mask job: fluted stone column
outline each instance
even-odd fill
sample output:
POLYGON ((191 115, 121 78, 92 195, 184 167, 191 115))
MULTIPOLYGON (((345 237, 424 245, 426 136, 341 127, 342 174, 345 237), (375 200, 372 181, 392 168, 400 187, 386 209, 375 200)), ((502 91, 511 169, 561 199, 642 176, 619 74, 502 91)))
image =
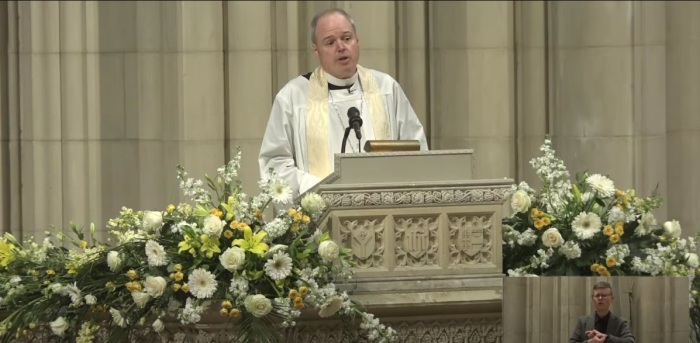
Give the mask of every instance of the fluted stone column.
POLYGON ((700 147, 700 93, 700 3, 696 2, 671 1, 666 4, 667 8, 666 17, 667 28, 666 39, 666 57, 667 137, 666 158, 659 161, 668 165, 668 192, 666 196, 669 216, 678 219, 683 226, 684 235, 700 231, 700 196, 700 178, 698 178, 700 147))
MULTIPOLYGON (((666 165, 658 162, 665 159, 665 131, 666 119, 664 31, 665 6, 663 2, 630 1, 604 1, 600 2, 550 2, 551 28, 550 74, 552 72, 550 92, 550 132, 554 135, 555 149, 564 159, 572 174, 586 169, 594 173, 610 174, 619 189, 635 188, 640 195, 650 195, 658 183, 660 192, 666 193, 666 165)), ((666 217, 662 208, 656 215, 666 217)))
POLYGON ((515 61, 517 67, 514 71, 515 85, 514 93, 515 109, 515 121, 517 166, 515 173, 512 177, 516 180, 525 180, 534 187, 540 184, 535 172, 529 163, 533 158, 541 155, 539 148, 544 141, 545 136, 548 132, 547 125, 550 115, 547 105, 548 79, 546 54, 547 22, 547 7, 550 3, 543 1, 520 1, 514 3, 515 61))
POLYGON ((474 159, 475 163, 474 178, 493 178, 512 177, 516 171, 515 160, 514 82, 513 21, 513 2, 468 1, 464 2, 430 2, 431 43, 432 105, 431 110, 433 149, 474 149, 474 159))

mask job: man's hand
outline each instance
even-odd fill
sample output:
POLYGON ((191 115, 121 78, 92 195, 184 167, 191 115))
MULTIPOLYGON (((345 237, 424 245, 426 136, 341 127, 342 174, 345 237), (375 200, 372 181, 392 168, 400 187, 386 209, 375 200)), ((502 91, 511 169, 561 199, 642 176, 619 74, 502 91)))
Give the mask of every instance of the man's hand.
POLYGON ((604 343, 606 338, 606 336, 601 334, 602 335, 598 335, 588 340, 588 343, 604 343))

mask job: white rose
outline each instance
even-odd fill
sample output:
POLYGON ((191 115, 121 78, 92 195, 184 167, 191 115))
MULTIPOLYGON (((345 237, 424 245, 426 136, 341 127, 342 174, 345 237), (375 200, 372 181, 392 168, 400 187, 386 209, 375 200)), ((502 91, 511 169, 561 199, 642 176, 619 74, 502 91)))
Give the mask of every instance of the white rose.
POLYGON ((681 233, 681 228, 680 223, 676 220, 672 220, 674 221, 666 221, 663 226, 666 235, 671 238, 676 238, 680 237, 681 233))
POLYGON ((694 253, 686 253, 685 256, 686 262, 687 260, 687 265, 691 268, 697 268, 699 265, 700 267, 700 262, 698 258, 698 255, 694 253))
POLYGON ((334 296, 325 303, 319 311, 319 316, 324 317, 329 317, 336 313, 341 307, 342 305, 342 300, 339 296, 334 296))
POLYGON ((154 233, 158 234, 163 224, 162 212, 158 211, 144 211, 142 223, 142 229, 150 233, 154 233))
POLYGON ((544 245, 551 248, 555 248, 560 246, 564 243, 564 239, 556 228, 550 228, 543 233, 542 237, 542 241, 544 245))
POLYGON ((217 238, 221 236, 223 230, 224 224, 220 218, 215 215, 211 214, 204 218, 203 225, 203 229, 202 229, 204 233, 211 237, 215 237, 217 238))
POLYGON ((259 294, 254 295, 250 295, 245 298, 244 303, 246 310, 256 317, 262 317, 268 314, 272 309, 271 301, 263 295, 259 294))
POLYGON ((308 194, 302 199, 301 204, 302 208, 308 212, 312 215, 316 214, 321 213, 326 206, 325 202, 321 196, 315 193, 308 194))
POLYGON ((156 319, 153 323, 152 326, 155 332, 160 332, 164 329, 164 325, 162 321, 160 319, 156 319))
POLYGON ((107 264, 111 271, 116 273, 119 269, 122 262, 118 252, 116 251, 110 251, 107 256, 107 264))
POLYGON ((238 247, 233 247, 227 249, 224 253, 219 256, 220 261, 223 267, 228 270, 232 272, 241 268, 242 268, 245 262, 245 251, 238 247))
POLYGON ((146 304, 150 301, 151 297, 150 295, 144 292, 132 292, 131 294, 134 301, 137 306, 142 309, 145 308, 146 304))
POLYGON ((522 190, 518 190, 512 195, 511 200, 511 208, 515 211, 521 213, 527 212, 531 205, 531 201, 529 196, 526 192, 522 190))
POLYGON ((328 262, 332 262, 336 260, 339 256, 339 248, 335 242, 331 240, 327 240, 320 243, 318 250, 319 254, 324 261, 328 262))
POLYGON ((67 329, 70 327, 63 317, 58 317, 58 318, 50 323, 50 326, 54 334, 55 334, 62 337, 67 329))
POLYGON ((166 287, 167 283, 164 278, 159 276, 155 277, 151 276, 147 276, 144 285, 144 292, 155 298, 160 297, 163 293, 166 287))
POLYGON ((92 305, 96 304, 97 300, 95 296, 89 294, 84 297, 86 305, 92 305))

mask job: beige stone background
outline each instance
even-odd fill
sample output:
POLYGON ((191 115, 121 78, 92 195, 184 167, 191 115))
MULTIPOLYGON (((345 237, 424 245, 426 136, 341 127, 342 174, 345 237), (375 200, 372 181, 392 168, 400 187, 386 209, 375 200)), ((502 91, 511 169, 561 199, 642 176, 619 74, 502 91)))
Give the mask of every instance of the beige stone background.
POLYGON ((568 342, 575 329, 578 317, 594 314, 595 308, 591 302, 592 289, 597 281, 606 281, 611 284, 615 298, 611 308, 611 312, 628 320, 636 342, 646 342, 669 343, 688 342, 690 334, 688 303, 688 279, 680 277, 543 277, 539 278, 504 278, 504 306, 503 311, 504 343, 555 343, 568 342))
POLYGON ((22 236, 40 234, 51 226, 66 227, 70 221, 101 226, 124 206, 139 209, 160 209, 181 199, 174 167, 181 163, 192 175, 212 174, 230 158, 238 145, 244 151, 242 177, 248 193, 256 193, 257 155, 274 95, 289 79, 311 70, 316 64, 310 45, 308 24, 316 11, 337 5, 355 16, 362 50, 361 64, 392 74, 401 83, 425 127, 431 149, 475 148, 475 178, 511 178, 537 184, 530 164, 546 134, 552 135, 557 150, 573 172, 586 168, 612 176, 620 188, 636 188, 639 194, 648 195, 657 186, 667 201, 656 217, 680 219, 686 235, 700 229, 700 182, 698 176, 700 140, 700 2, 623 1, 567 2, 541 1, 398 2, 330 1, 211 1, 183 2, 79 1, 43 2, 7 1, 0 4, 0 228, 22 236))

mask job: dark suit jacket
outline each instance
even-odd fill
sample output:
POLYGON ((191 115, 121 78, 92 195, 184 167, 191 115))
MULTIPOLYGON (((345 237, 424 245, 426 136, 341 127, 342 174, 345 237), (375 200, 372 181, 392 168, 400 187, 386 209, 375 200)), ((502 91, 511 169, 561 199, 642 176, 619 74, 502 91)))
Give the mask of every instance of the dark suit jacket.
MULTIPOLYGON (((608 321, 607 330, 604 334, 608 335, 607 343, 635 343, 635 339, 631 332, 630 327, 627 321, 611 312, 608 321)), ((586 331, 593 330, 595 329, 595 312, 592 315, 579 317, 576 327, 570 339, 570 343, 580 343, 589 341, 586 335, 586 331)))

